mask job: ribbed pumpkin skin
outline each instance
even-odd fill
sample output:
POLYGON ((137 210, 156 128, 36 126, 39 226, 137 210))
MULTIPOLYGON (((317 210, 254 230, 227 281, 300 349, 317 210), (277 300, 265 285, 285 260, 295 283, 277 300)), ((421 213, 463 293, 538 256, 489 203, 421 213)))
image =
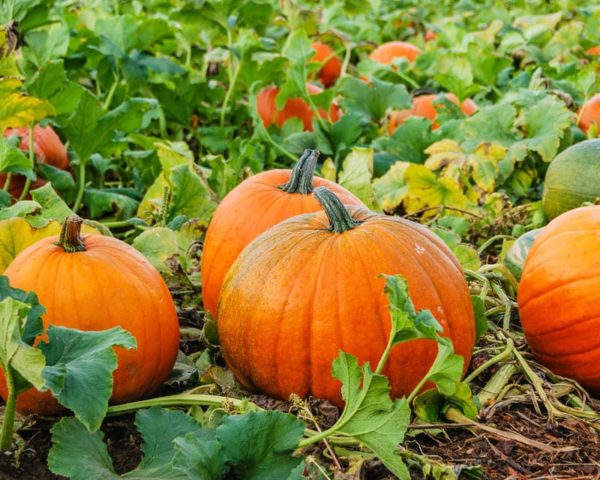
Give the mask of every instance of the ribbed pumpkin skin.
MULTIPOLYGON (((277 169, 260 173, 244 181, 228 194, 215 211, 207 232, 202 255, 201 265, 203 302, 206 310, 216 317, 219 294, 227 271, 245 247, 260 234, 275 225, 294 216, 321 210, 321 206, 311 193, 305 195, 298 193, 286 193, 278 187, 290 181, 291 169, 277 169)), ((344 204, 363 205, 363 203, 346 189, 325 179, 314 177, 314 187, 325 186, 337 194, 344 204)))
POLYGON ((545 176, 542 200, 542 205, 544 212, 548 218, 552 219, 569 210, 580 207, 582 203, 588 201, 593 202, 600 194, 600 139, 593 139, 578 143, 566 149, 553 159, 549 166, 545 176))
POLYGON ((392 41, 380 45, 370 54, 370 58, 380 63, 388 65, 392 64, 393 60, 397 58, 405 58, 410 62, 414 61, 422 51, 419 48, 409 43, 400 41, 392 41))
MULTIPOLYGON (((374 369, 385 347, 390 328, 387 298, 383 291, 385 283, 380 274, 401 274, 407 279, 411 296, 418 309, 430 309, 444 328, 444 334, 452 337, 457 352, 465 357, 465 370, 469 363, 475 339, 474 317, 467 285, 458 262, 443 242, 421 226, 397 217, 385 217, 361 208, 349 207, 354 219, 364 223, 351 230, 338 234, 329 230, 329 223, 324 211, 295 217, 274 227, 260 236, 245 249, 228 273, 221 293, 218 321, 219 336, 228 366, 244 385, 285 400, 292 392, 304 397, 311 395, 328 399, 341 407, 340 383, 331 376, 331 365, 341 349, 371 364, 374 369)), ((436 356, 437 348, 433 341, 417 340, 394 348, 384 372, 389 376, 394 397, 409 393, 423 377, 436 356)))
POLYGON ((526 261, 518 293, 519 312, 522 326, 528 342, 538 361, 556 373, 576 380, 593 393, 600 393, 600 305, 598 298, 600 287, 600 207, 592 206, 572 210, 558 217, 545 227, 535 241, 526 261))
MULTIPOLYGON (((274 86, 270 86, 261 90, 257 96, 256 100, 257 104, 257 111, 266 128, 274 123, 281 128, 285 122, 291 118, 297 118, 301 120, 305 131, 313 131, 313 127, 312 122, 314 114, 310 107, 305 101, 300 98, 291 98, 287 100, 282 110, 277 110, 276 98, 279 92, 279 88, 274 86)), ((318 109, 319 115, 324 119, 328 119, 332 122, 336 122, 340 117, 338 105, 332 104, 327 113, 322 109, 318 109)), ((312 84, 307 84, 307 91, 309 95, 314 95, 322 92, 321 88, 312 84)))
POLYGON ((329 87, 334 84, 339 77, 341 72, 342 63, 339 57, 329 45, 319 42, 315 42, 310 46, 315 50, 315 54, 311 59, 311 61, 320 63, 325 62, 319 71, 318 74, 319 79, 325 87, 329 87))
MULTIPOLYGON (((113 376, 114 388, 111 403, 123 403, 149 396, 158 389, 170 374, 176 358, 179 342, 179 331, 177 315, 169 290, 160 275, 138 251, 116 239, 99 235, 84 236, 86 252, 68 253, 54 244, 59 237, 49 237, 32 245, 19 254, 6 270, 11 286, 29 291, 33 290, 46 310, 43 320, 45 328, 50 324, 86 330, 100 330, 120 326, 130 332, 137 340, 137 350, 117 349, 118 367, 113 376)), ((24 414, 58 415, 64 410, 49 392, 40 393, 33 388, 18 396, 17 409, 24 414)), ((6 399, 6 387, 3 377, 0 383, 0 395, 6 399)))

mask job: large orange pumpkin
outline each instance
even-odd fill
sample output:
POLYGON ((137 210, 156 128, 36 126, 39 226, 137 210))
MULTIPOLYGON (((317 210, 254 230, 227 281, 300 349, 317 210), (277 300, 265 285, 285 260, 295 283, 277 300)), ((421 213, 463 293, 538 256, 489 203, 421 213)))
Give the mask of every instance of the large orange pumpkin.
MULTIPOLYGON (((69 168, 69 161, 67 151, 61 140, 51 126, 43 127, 36 125, 33 131, 33 146, 34 152, 39 162, 48 164, 60 169, 65 170, 69 168)), ((29 128, 25 127, 24 128, 8 129, 4 131, 4 137, 16 136, 20 138, 19 148, 25 152, 29 152, 29 128)), ((20 196, 26 181, 25 177, 18 175, 12 175, 11 182, 8 190, 12 197, 18 198, 20 196)), ((31 190, 44 185, 46 181, 41 179, 36 179, 31 186, 31 190)), ((3 172, 0 176, 0 188, 3 187, 6 181, 7 174, 3 172)))
POLYGON ((592 124, 595 124, 598 130, 600 131, 600 93, 592 97, 584 103, 579 113, 579 126, 583 131, 587 133, 592 124))
POLYGON ((370 54, 370 58, 373 60, 386 65, 391 65, 396 58, 405 58, 410 62, 414 61, 422 51, 419 48, 409 43, 400 41, 392 41, 380 45, 370 54))
POLYGON ((319 80, 326 87, 330 87, 336 82, 340 75, 341 71, 342 63, 339 57, 329 45, 318 42, 314 42, 311 47, 315 50, 315 54, 311 59, 312 62, 317 62, 322 64, 322 66, 318 73, 319 80))
MULTIPOLYGON (((257 96, 257 111, 265 127, 269 127, 273 123, 280 127, 290 118, 299 118, 302 122, 305 131, 313 131, 313 127, 312 123, 314 116, 313 111, 307 103, 301 98, 291 98, 287 100, 282 110, 277 110, 276 98, 279 93, 280 89, 274 86, 269 86, 261 90, 257 96)), ((330 106, 328 114, 322 109, 318 109, 319 115, 324 119, 334 122, 338 120, 340 115, 338 106, 335 103, 330 106)), ((307 84, 307 91, 309 95, 314 95, 322 92, 321 88, 312 84, 307 84)))
MULTIPOLYGON (((362 207, 344 207, 334 194, 323 187, 314 191, 325 211, 294 217, 270 229, 248 245, 228 272, 221 293, 217 323, 221 344, 228 366, 245 386, 262 391, 274 397, 287 399, 292 392, 304 397, 311 395, 328 399, 341 407, 340 383, 331 376, 331 366, 340 349, 368 362, 375 368, 385 348, 391 327, 382 274, 400 274, 407 280, 411 296, 417 309, 429 309, 444 328, 444 335, 452 337, 456 352, 465 358, 465 370, 469 363, 475 339, 474 317, 468 288, 459 263, 445 244, 425 227, 401 218, 376 214, 362 207)), ((384 373, 390 378, 394 397, 410 393, 427 372, 436 356, 437 347, 432 340, 417 340, 394 347, 384 373)))
MULTIPOLYGON (((390 135, 409 117, 414 116, 426 118, 434 122, 432 128, 436 130, 440 126, 434 121, 437 116, 437 112, 433 102, 440 96, 436 94, 429 94, 414 97, 411 109, 391 112, 388 124, 388 132, 390 135)), ((473 100, 469 99, 464 100, 461 104, 456 96, 451 93, 444 93, 445 97, 461 108, 462 112, 466 115, 472 115, 477 110, 478 106, 473 100)))
MULTIPOLYGON (((119 326, 130 332, 137 340, 137 350, 117 349, 118 367, 113 376, 114 385, 111 403, 121 403, 149 396, 161 386, 172 370, 178 351, 179 331, 176 310, 169 291, 161 276, 141 253, 120 240, 106 236, 92 234, 80 237, 81 218, 71 216, 65 223, 60 237, 50 237, 33 244, 18 255, 5 271, 11 286, 36 293, 46 310, 43 320, 44 326, 57 325, 84 330, 102 330, 119 326)), ((24 414, 58 415, 64 410, 49 392, 40 392, 32 388, 18 396, 17 409, 24 414)), ((6 399, 6 386, 3 377, 0 386, 0 394, 6 399)))
POLYGON ((269 228, 293 216, 320 210, 321 206, 312 193, 314 187, 326 186, 338 194, 345 204, 363 205, 361 201, 344 188, 326 179, 313 177, 319 152, 312 150, 306 150, 293 170, 281 169, 266 171, 251 177, 240 184, 225 197, 215 212, 206 234, 201 263, 202 293, 205 310, 216 316, 219 296, 225 275, 242 250, 254 239, 269 228))
POLYGON ((524 266, 518 293, 518 304, 521 323, 528 342, 536 358, 555 373, 575 379, 593 393, 600 393, 600 303, 597 298, 600 284, 600 206, 589 206, 575 209, 558 216, 543 229, 534 242, 524 266))

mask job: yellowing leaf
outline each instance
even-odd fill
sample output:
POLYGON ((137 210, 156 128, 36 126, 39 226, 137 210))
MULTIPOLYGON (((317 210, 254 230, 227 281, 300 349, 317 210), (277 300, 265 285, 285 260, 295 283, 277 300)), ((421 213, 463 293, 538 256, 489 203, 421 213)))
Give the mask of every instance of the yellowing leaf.
POLYGON ((422 165, 411 165, 406 171, 404 177, 405 181, 408 186, 408 195, 406 201, 406 209, 408 213, 413 213, 425 208, 435 207, 445 205, 461 208, 467 207, 469 203, 468 199, 461 190, 460 185, 454 180, 450 178, 439 178, 432 172, 422 165))
POLYGON ((374 154, 373 149, 369 148, 354 147, 351 152, 344 160, 342 170, 338 178, 340 184, 349 190, 365 203, 366 206, 371 209, 379 209, 376 196, 371 185, 371 181, 373 173, 374 154))
POLYGON ((0 131, 10 128, 22 127, 30 125, 49 116, 54 115, 55 111, 53 106, 49 103, 43 100, 17 93, 11 93, 0 99, 0 131))
POLYGON ((331 181, 336 182, 337 178, 336 166, 332 159, 328 158, 324 163, 321 170, 321 173, 324 178, 331 181))
POLYGON ((459 144, 453 140, 445 139, 430 145, 425 151, 429 156, 425 163, 425 165, 429 170, 436 171, 448 165, 452 164, 461 169, 467 163, 467 155, 462 150, 459 144))
MULTIPOLYGON (((23 218, 18 217, 0 221, 0 274, 4 271, 16 256, 23 250, 41 239, 59 234, 61 229, 61 223, 53 221, 42 228, 37 229, 33 227, 23 218)), ((99 233, 98 230, 84 224, 82 228, 82 233, 99 233)))
POLYGON ((412 164, 408 162, 402 162, 400 161, 393 164, 390 168, 384 175, 373 182, 373 189, 379 203, 384 211, 392 212, 402 203, 408 192, 408 187, 405 182, 404 176, 407 169, 412 164))

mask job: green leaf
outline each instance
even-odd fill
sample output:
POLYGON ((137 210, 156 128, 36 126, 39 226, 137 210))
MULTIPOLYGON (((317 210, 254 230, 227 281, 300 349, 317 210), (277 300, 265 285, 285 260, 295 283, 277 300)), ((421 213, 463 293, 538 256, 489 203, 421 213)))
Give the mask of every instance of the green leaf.
POLYGON ((12 172, 22 174, 32 179, 36 178, 33 172, 33 162, 20 149, 10 145, 3 137, 0 137, 0 172, 12 172))
POLYGON ((363 364, 362 368, 358 366, 358 360, 345 352, 341 352, 333 363, 332 370, 333 376, 342 382, 342 395, 346 403, 342 414, 331 430, 353 437, 363 443, 370 448, 391 472, 401 479, 409 479, 410 475, 406 466, 397 452, 397 448, 403 440, 410 418, 410 408, 405 398, 393 401, 390 397, 390 387, 388 379, 384 376, 372 372, 368 363, 363 364))
POLYGON ((304 432, 305 424, 293 416, 275 411, 266 411, 226 417, 216 431, 216 437, 222 446, 223 452, 229 463, 235 466, 235 470, 238 476, 247 480, 278 480, 287 478, 294 469, 301 463, 302 459, 293 455, 304 432))
POLYGON ((399 109, 410 108, 411 104, 411 98, 407 91, 405 86, 401 84, 393 84, 375 78, 371 80, 371 84, 362 81, 357 78, 351 77, 346 77, 341 83, 340 91, 343 96, 340 104, 350 113, 362 116, 366 122, 381 120, 385 115, 388 109, 399 109))
POLYGON ((482 338, 488 330, 489 326, 486 314, 485 305, 484 301, 478 296, 472 294, 471 298, 474 312, 475 323, 476 327, 476 339, 478 340, 482 338))
POLYGON ((204 431, 194 419, 183 412, 166 410, 158 407, 153 407, 146 410, 140 410, 136 416, 135 424, 143 440, 141 448, 144 455, 142 460, 136 469, 125 474, 123 478, 140 479, 152 479, 165 478, 171 479, 188 478, 183 474, 173 470, 173 462, 176 452, 174 441, 183 437, 187 434, 197 434, 204 431))
POLYGON ((348 189, 364 202, 367 207, 371 209, 378 210, 379 208, 376 197, 371 184, 371 179, 373 175, 373 163, 374 155, 372 149, 358 147, 354 147, 351 152, 344 160, 342 170, 338 176, 338 181, 340 185, 348 189))
POLYGON ((113 380, 112 374, 117 367, 117 358, 113 347, 118 346, 128 349, 136 348, 136 339, 120 327, 101 331, 83 331, 50 325, 47 332, 48 343, 40 343, 39 348, 47 359, 43 374, 45 384, 61 404, 73 411, 78 419, 91 431, 97 430, 106 414, 109 399, 112 394, 113 380))
POLYGON ((167 263, 179 255, 179 249, 176 232, 166 227, 155 227, 144 231, 134 239, 132 246, 143 254, 161 274, 167 273, 171 273, 171 269, 167 263))
POLYGON ((404 180, 404 174, 411 163, 399 161, 393 164, 387 172, 381 177, 374 180, 372 186, 378 202, 383 210, 387 212, 392 212, 398 208, 408 193, 408 187, 404 180))
POLYGON ((138 192, 130 189, 114 189, 106 188, 102 189, 92 188, 86 188, 84 192, 84 204, 89 208, 91 218, 98 218, 107 213, 112 213, 118 219, 127 219, 134 216, 139 206, 140 201, 133 197, 138 196, 138 192))
POLYGON ((463 268, 464 269, 476 271, 481 267, 481 262, 477 250, 470 246, 465 244, 458 244, 453 250, 453 251, 460 263, 463 268))
POLYGON ((439 139, 439 135, 431 130, 431 122, 427 119, 419 117, 410 117, 396 129, 391 137, 382 137, 375 142, 376 149, 386 151, 395 156, 398 160, 407 162, 423 164, 426 158, 425 150, 431 145, 439 139))
POLYGON ((117 480, 122 478, 115 473, 108 450, 103 441, 104 433, 100 431, 90 432, 78 419, 65 417, 54 425, 51 430, 53 445, 48 455, 48 467, 53 473, 67 477, 73 480, 88 480, 92 478, 100 480, 117 480))
MULTIPOLYGON (((5 372, 9 370, 18 372, 22 378, 39 390, 44 390, 44 380, 41 375, 45 365, 44 355, 39 350, 28 343, 31 339, 31 333, 27 332, 27 324, 31 321, 29 316, 32 306, 16 299, 11 296, 7 296, 0 301, 0 364, 5 372)), ((30 332, 32 328, 36 330, 39 323, 29 326, 30 332)))
POLYGON ((42 211, 36 222, 31 224, 39 227, 47 224, 52 221, 64 222, 67 217, 73 214, 73 212, 63 200, 55 191, 49 183, 39 188, 31 191, 32 199, 40 205, 42 209, 42 211))
POLYGON ((290 65, 287 70, 287 76, 276 99, 276 103, 277 109, 282 110, 288 98, 302 98, 307 96, 306 87, 308 72, 308 67, 314 67, 313 65, 309 65, 308 61, 315 53, 311 46, 311 42, 306 32, 300 29, 292 32, 287 41, 283 49, 283 55, 289 59, 290 65))
POLYGON ((221 443, 216 440, 214 431, 205 429, 196 433, 189 433, 182 438, 178 438, 174 440, 176 452, 174 459, 174 467, 179 470, 185 473, 186 478, 195 479, 204 479, 217 480, 222 479, 227 471, 226 461, 221 443))
POLYGON ((473 149, 482 142, 496 142, 508 147, 514 143, 517 139, 513 133, 513 127, 516 117, 516 108, 509 104, 499 104, 491 106, 484 107, 463 122, 463 126, 468 145, 464 148, 469 149, 473 149))

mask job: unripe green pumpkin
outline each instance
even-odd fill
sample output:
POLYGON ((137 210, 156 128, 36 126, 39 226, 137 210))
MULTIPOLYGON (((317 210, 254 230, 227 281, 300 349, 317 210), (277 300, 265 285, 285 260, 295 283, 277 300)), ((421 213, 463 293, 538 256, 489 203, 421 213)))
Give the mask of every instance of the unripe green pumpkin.
POLYGON ((578 143, 561 152, 551 163, 547 171, 544 186, 542 205, 544 212, 548 218, 552 219, 569 210, 579 207, 585 202, 593 202, 600 197, 600 139, 594 139, 578 143))

